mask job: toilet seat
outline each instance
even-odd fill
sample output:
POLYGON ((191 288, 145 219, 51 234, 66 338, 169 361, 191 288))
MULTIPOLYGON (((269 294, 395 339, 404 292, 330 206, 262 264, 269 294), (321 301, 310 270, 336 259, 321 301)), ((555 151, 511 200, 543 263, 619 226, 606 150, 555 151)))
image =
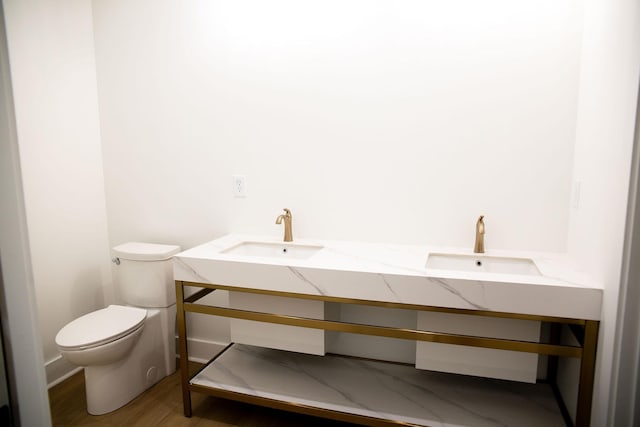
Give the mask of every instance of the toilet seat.
POLYGON ((147 314, 146 310, 134 307, 115 305, 111 305, 105 308, 89 313, 74 320, 62 328, 56 336, 55 341, 59 348, 67 350, 82 350, 100 346, 119 339, 142 327, 147 314))

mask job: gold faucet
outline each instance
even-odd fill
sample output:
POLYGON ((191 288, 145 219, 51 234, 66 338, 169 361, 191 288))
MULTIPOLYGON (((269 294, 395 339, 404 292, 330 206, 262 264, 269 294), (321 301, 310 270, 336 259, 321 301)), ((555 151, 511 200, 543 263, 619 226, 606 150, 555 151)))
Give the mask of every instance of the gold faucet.
POLYGON ((478 219, 476 225, 476 232, 474 249, 474 253, 484 253, 484 243, 485 225, 483 220, 484 216, 482 214, 478 219))
POLYGON ((284 219, 284 241, 289 242, 293 241, 292 234, 292 218, 291 211, 285 207, 284 209, 283 209, 285 213, 278 216, 276 220, 276 224, 281 224, 284 219))

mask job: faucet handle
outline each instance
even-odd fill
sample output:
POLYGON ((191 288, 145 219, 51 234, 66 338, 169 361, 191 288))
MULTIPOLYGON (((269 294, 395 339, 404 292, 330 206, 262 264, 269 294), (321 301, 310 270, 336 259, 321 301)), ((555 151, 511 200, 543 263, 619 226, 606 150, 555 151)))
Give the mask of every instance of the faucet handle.
POLYGON ((284 214, 280 214, 277 218, 276 220, 276 224, 281 224, 283 220, 290 222, 292 218, 292 215, 290 210, 286 208, 283 208, 284 214))
POLYGON ((285 207, 284 210, 285 213, 278 216, 276 220, 276 224, 280 224, 284 221, 284 241, 289 242, 293 241, 292 234, 292 218, 291 211, 285 207))
POLYGON ((476 223, 476 232, 474 249, 474 253, 485 253, 484 244, 485 225, 483 220, 485 215, 480 215, 476 223))

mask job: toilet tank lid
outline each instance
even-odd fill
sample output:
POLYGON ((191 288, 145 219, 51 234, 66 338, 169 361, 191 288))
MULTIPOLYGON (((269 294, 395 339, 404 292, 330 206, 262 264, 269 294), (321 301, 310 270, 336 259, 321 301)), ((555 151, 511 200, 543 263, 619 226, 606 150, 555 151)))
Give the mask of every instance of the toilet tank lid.
POLYGON ((113 254, 118 257, 123 259, 130 260, 155 261, 164 260, 168 259, 180 251, 180 246, 174 245, 159 244, 135 242, 129 242, 113 247, 113 254))

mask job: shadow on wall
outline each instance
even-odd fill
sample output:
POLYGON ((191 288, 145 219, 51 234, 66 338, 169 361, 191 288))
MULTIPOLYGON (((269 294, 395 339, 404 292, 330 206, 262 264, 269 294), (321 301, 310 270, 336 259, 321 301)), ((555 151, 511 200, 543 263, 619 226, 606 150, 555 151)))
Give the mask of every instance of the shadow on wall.
POLYGON ((106 303, 105 300, 105 293, 100 280, 101 272, 97 269, 89 269, 80 273, 71 287, 70 304, 71 311, 70 318, 75 319, 81 316, 97 309, 104 308, 106 303))

